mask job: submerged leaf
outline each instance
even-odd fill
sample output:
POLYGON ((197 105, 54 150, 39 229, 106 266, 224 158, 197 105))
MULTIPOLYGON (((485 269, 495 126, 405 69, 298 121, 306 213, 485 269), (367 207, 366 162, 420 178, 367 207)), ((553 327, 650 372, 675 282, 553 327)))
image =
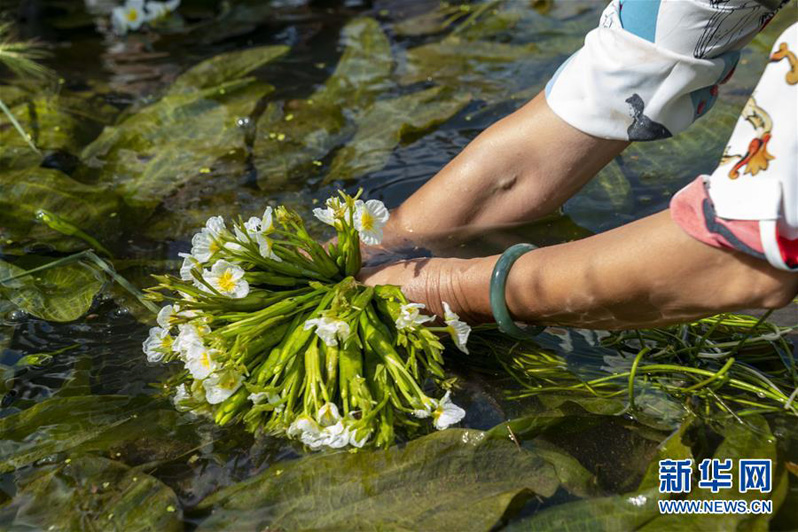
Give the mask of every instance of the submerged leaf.
POLYGON ((546 497, 553 495, 559 484, 557 473, 551 464, 535 452, 519 448, 508 439, 485 438, 484 433, 473 430, 448 429, 410 442, 403 448, 395 447, 385 451, 316 455, 293 462, 276 465, 258 476, 220 491, 200 503, 200 509, 213 509, 211 516, 199 526, 201 530, 248 529, 381 530, 488 530, 498 522, 512 503, 533 493, 546 497))
POLYGON ((505 99, 536 81, 542 67, 551 62, 551 58, 539 58, 534 44, 517 45, 486 41, 464 39, 457 36, 451 36, 441 41, 423 45, 407 51, 407 62, 400 81, 404 84, 430 81, 459 91, 466 87, 477 99, 493 102, 505 99))
POLYGON ((11 518, 11 529, 34 527, 41 530, 128 530, 173 531, 183 530, 182 515, 177 497, 171 489, 156 478, 112 460, 89 455, 72 457, 66 462, 42 467, 26 477, 20 489, 10 504, 0 512, 0 516, 11 518))
MULTIPOLYGON (((46 94, 27 95, 9 109, 30 139, 41 151, 60 151, 75 155, 79 153, 82 147, 98 135, 102 128, 115 115, 113 108, 101 101, 90 101, 77 96, 63 95, 50 95, 46 94)), ((30 150, 27 143, 14 128, 6 115, 0 112, 0 144, 5 148, 0 155, 0 162, 4 168, 19 168, 23 165, 18 160, 29 160, 30 158, 13 157, 16 149, 26 148, 30 150), (9 149, 13 149, 11 155, 4 152, 9 149)))
POLYGON ((383 169, 395 147, 409 134, 423 132, 449 119, 470 102, 470 95, 466 93, 448 91, 441 87, 434 87, 429 89, 387 100, 376 101, 358 121, 358 129, 352 140, 336 154, 326 181, 353 179, 367 173, 383 169))
POLYGON ((683 438, 691 424, 688 420, 673 434, 661 443, 640 484, 635 492, 627 494, 593 498, 561 504, 545 510, 530 517, 511 524, 507 529, 512 531, 533 530, 551 531, 570 530, 591 530, 611 532, 618 530, 634 530, 643 525, 659 514, 657 500, 668 497, 658 493, 658 460, 692 458, 692 453, 689 447, 684 443, 683 438))
POLYGON ((7 472, 63 451, 114 451, 114 455, 124 456, 127 462, 144 463, 173 458, 187 452, 198 443, 196 431, 183 429, 191 425, 182 422, 180 414, 170 407, 158 408, 151 399, 113 395, 52 397, 16 414, 0 419, 0 433, 4 435, 0 445, 0 472, 7 472))
POLYGON ((119 208, 118 198, 106 187, 98 185, 88 185, 75 181, 59 171, 45 168, 30 168, 28 169, 0 173, 0 236, 23 245, 28 243, 39 242, 50 244, 60 251, 70 251, 85 248, 85 243, 78 238, 66 236, 36 221, 36 214, 41 208, 52 212, 97 236, 117 231, 119 220, 113 217, 119 208))
POLYGON ((133 207, 153 208, 181 185, 220 165, 225 167, 225 174, 235 175, 241 173, 245 151, 245 131, 238 124, 239 120, 248 118, 261 98, 273 90, 271 86, 244 79, 193 93, 169 95, 125 119, 118 125, 107 128, 99 138, 84 150, 83 157, 89 164, 100 168, 101 181, 110 183, 117 187, 124 200, 133 207), (232 153, 238 156, 224 162, 219 161, 232 153))
POLYGON ((353 127, 347 115, 356 114, 369 105, 382 92, 391 86, 390 75, 394 64, 389 40, 375 19, 361 18, 352 21, 344 28, 342 40, 345 48, 335 71, 322 87, 305 100, 288 102, 285 106, 270 104, 257 123, 257 133, 253 149, 259 184, 264 190, 279 187, 298 175, 313 169, 312 162, 323 158, 351 132, 353 127))
POLYGON ((0 431, 3 435, 3 439, 0 443, 0 472, 8 472, 56 453, 71 449, 80 444, 90 440, 130 419, 133 415, 130 410, 131 398, 122 396, 85 396, 79 397, 50 398, 16 414, 0 419, 0 431))
POLYGON ((291 49, 287 46, 262 46, 239 51, 220 54, 198 64, 179 76, 169 89, 168 94, 173 94, 195 92, 201 89, 211 88, 231 80, 243 78, 256 69, 284 55, 291 49))
MULTIPOLYGON (((0 297, 6 299, 22 310, 34 316, 48 321, 67 322, 76 320, 88 311, 96 295, 105 283, 102 277, 96 270, 88 266, 79 263, 60 266, 5 282, 0 284, 0 297)), ((4 279, 24 273, 25 270, 7 262, 0 261, 0 282, 4 279)))

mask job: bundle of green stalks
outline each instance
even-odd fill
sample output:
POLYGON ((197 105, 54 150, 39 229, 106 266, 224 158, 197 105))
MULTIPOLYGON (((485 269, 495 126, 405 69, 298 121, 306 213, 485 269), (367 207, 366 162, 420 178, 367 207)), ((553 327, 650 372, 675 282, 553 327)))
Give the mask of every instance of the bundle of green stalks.
POLYGON ((517 343, 505 349, 493 342, 487 344, 519 386, 508 394, 515 399, 551 393, 625 399, 628 411, 634 412, 636 395, 643 390, 655 389, 683 402, 687 409, 698 415, 710 416, 720 412, 738 419, 755 414, 782 413, 798 417, 798 373, 789 336, 797 327, 780 327, 767 322, 769 313, 759 318, 736 314, 724 314, 681 325, 664 328, 610 333, 601 340, 601 347, 614 350, 617 354, 602 357, 603 366, 590 368, 588 363, 578 370, 564 357, 531 342, 517 343))

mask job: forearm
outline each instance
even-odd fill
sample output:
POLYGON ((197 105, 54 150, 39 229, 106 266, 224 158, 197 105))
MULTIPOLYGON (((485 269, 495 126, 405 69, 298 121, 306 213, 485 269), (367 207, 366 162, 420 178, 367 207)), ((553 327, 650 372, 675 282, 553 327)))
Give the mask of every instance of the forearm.
POLYGON ((550 213, 560 206, 629 144, 624 141, 599 139, 585 134, 569 125, 552 112, 542 93, 522 108, 485 130, 442 170, 394 212, 386 232, 385 246, 398 247, 408 240, 416 245, 450 237, 454 231, 477 230, 529 221, 550 213))
MULTIPOLYGON (((509 309, 517 320, 533 323, 556 324, 605 329, 647 327, 685 321, 721 312, 752 308, 773 308, 788 304, 798 291, 798 275, 776 270, 765 262, 744 254, 710 247, 689 237, 674 223, 666 211, 612 231, 570 243, 538 249, 521 257, 511 269, 506 294, 509 309)), ((428 304, 432 312, 441 313, 440 301, 448 301, 458 313, 473 322, 492 322, 489 300, 490 276, 498 256, 470 260, 431 259, 380 277, 376 275, 370 282, 401 282, 409 298, 428 304)))

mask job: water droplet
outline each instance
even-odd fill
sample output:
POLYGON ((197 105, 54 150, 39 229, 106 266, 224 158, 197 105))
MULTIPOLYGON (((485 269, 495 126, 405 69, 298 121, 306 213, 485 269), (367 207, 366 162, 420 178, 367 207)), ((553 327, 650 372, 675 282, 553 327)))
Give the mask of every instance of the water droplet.
POLYGON ((27 319, 28 315, 27 313, 19 309, 17 309, 10 312, 8 315, 9 322, 10 321, 18 322, 27 319))
POLYGON ((250 121, 249 117, 241 117, 236 120, 236 125, 241 128, 244 128, 249 126, 250 125, 250 121))

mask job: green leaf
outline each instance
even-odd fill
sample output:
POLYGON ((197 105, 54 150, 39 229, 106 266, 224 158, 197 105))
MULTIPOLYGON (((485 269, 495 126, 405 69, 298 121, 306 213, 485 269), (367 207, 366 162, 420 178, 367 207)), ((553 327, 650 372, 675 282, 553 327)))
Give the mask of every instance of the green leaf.
POLYGON ((393 151, 399 143, 409 135, 424 132, 448 120, 470 102, 470 95, 462 92, 453 92, 440 87, 433 88, 387 100, 378 101, 365 111, 362 118, 358 120, 358 130, 350 142, 336 154, 325 182, 351 179, 382 169, 387 163, 393 151))
POLYGON ((75 237, 66 236, 37 221, 35 217, 38 210, 43 209, 54 213, 102 240, 104 236, 118 233, 119 221, 115 216, 120 207, 119 199, 105 186, 84 184, 74 180, 57 170, 42 168, 30 168, 0 173, 0 237, 22 246, 36 242, 49 244, 61 251, 73 251, 87 247, 83 241, 75 237))
POLYGON ((188 452, 198 444, 197 432, 169 405, 162 409, 151 399, 112 395, 72 396, 50 398, 23 411, 0 419, 0 433, 4 434, 0 446, 0 472, 7 472, 61 452, 70 451, 112 451, 132 463, 145 463, 171 459, 188 452))
POLYGON ((487 530, 494 526, 512 504, 534 493, 547 498, 557 490, 559 480, 553 466, 534 451, 520 448, 508 439, 486 438, 482 431, 449 429, 409 442, 405 447, 373 452, 341 453, 311 456, 294 462, 278 464, 258 476, 220 491, 201 502, 199 508, 214 511, 200 526, 200 530, 254 529, 373 530, 487 530))
POLYGON ((254 163, 258 173, 258 184, 264 189, 278 188, 296 177, 306 176, 314 170, 313 162, 323 158, 352 132, 354 126, 346 115, 356 115, 369 105, 379 94, 392 86, 390 77, 394 63, 389 40, 375 19, 359 18, 348 23, 343 30, 342 40, 345 48, 335 71, 322 87, 305 100, 287 102, 284 106, 271 103, 258 121, 254 147, 254 163))
POLYGON ((427 44, 408 50, 406 65, 401 77, 402 84, 410 84, 430 81, 459 91, 465 86, 476 99, 494 102, 506 99, 532 82, 531 77, 552 59, 537 57, 535 44, 517 45, 486 41, 476 41, 464 39, 457 36, 451 36, 439 42, 427 44))
POLYGON ((71 457, 69 461, 42 467, 27 477, 11 503, 0 512, 0 520, 10 520, 11 529, 34 528, 41 530, 99 530, 178 531, 183 530, 182 515, 177 497, 171 489, 156 478, 109 459, 86 455, 71 457))
POLYGON ((50 398, 16 414, 0 419, 0 431, 3 435, 3 439, 0 443, 0 472, 7 472, 62 451, 68 450, 80 444, 90 440, 130 419, 133 415, 130 410, 130 398, 122 396, 85 396, 79 397, 50 398))
MULTIPOLYGON (((9 109, 40 151, 52 151, 57 150, 76 154, 101 131, 102 127, 118 112, 114 108, 98 99, 90 101, 76 96, 66 95, 52 95, 40 92, 35 97, 32 93, 9 109)), ((27 143, 11 125, 5 114, 0 113, 0 143, 4 148, 0 160, 5 168, 21 168, 24 162, 28 162, 33 158, 26 158, 16 153, 17 149, 26 148, 30 151, 27 143), (13 149, 11 155, 4 152, 9 149, 13 149)))
MULTIPOLYGON (((76 320, 88 311, 96 295, 104 284, 103 276, 94 269, 86 265, 78 263, 59 266, 0 284, 0 295, 22 310, 34 316, 48 321, 67 322, 76 320)), ((0 280, 24 273, 25 270, 7 262, 0 261, 0 280)))
POLYGON ((665 496, 658 493, 657 477, 659 460, 692 458, 692 452, 682 439, 692 423, 688 420, 672 435, 661 444, 650 463, 637 491, 628 494, 586 499, 559 505, 542 511, 529 518, 512 523, 506 530, 513 531, 529 530, 544 531, 583 530, 613 532, 619 530, 635 530, 660 514, 656 501, 665 496))
POLYGON ((120 124, 105 129, 98 139, 84 150, 82 158, 100 171, 100 180, 114 185, 127 204, 133 207, 151 209, 182 185, 192 180, 205 180, 208 173, 218 178, 243 174, 246 157, 245 130, 238 125, 238 121, 249 117, 262 97, 273 91, 273 87, 250 80, 237 81, 191 93, 170 95, 126 118, 120 124))
POLYGON ((291 49, 287 46, 262 46, 239 51, 220 54, 213 57, 196 65, 178 77, 169 89, 167 94, 174 94, 195 92, 201 89, 211 88, 229 81, 242 78, 258 68, 285 55, 291 49))

